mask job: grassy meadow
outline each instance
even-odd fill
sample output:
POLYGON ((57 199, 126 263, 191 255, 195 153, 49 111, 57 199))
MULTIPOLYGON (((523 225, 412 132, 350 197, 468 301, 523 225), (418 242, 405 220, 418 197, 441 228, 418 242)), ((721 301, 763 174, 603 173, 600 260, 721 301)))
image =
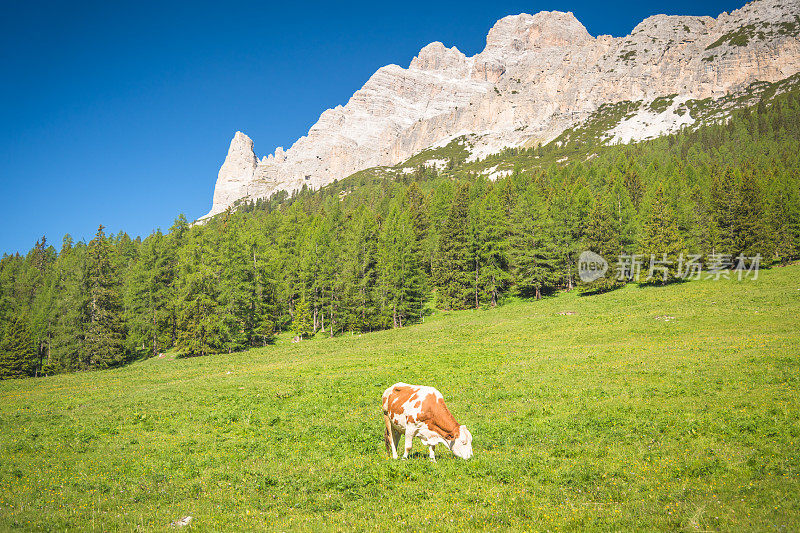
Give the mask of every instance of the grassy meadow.
POLYGON ((800 527, 800 265, 763 271, 757 281, 698 281, 662 288, 633 286, 590 298, 571 293, 539 301, 513 301, 498 309, 434 314, 418 326, 357 336, 321 337, 293 345, 284 334, 274 346, 238 354, 179 360, 170 354, 113 370, 0 382, 0 530, 95 531, 167 530, 172 521, 188 515, 194 518, 186 530, 462 530, 466 529, 551 530, 797 531, 800 527), (440 446, 434 465, 418 440, 408 462, 386 459, 379 395, 396 381, 436 386, 444 395, 453 414, 473 432, 475 458, 462 462, 440 446))

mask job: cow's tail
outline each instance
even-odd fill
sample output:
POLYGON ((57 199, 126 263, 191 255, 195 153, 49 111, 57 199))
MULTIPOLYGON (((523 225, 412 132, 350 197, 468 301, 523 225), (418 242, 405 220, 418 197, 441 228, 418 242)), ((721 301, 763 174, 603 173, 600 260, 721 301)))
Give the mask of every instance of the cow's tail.
POLYGON ((390 420, 388 414, 384 414, 385 428, 385 444, 388 454, 392 457, 394 453, 396 453, 394 448, 397 444, 393 442, 393 433, 390 420))

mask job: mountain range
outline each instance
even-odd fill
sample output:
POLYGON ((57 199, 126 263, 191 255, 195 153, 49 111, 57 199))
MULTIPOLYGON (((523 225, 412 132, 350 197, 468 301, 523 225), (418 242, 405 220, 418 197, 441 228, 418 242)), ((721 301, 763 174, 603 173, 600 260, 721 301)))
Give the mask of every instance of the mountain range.
MULTIPOLYGON (((726 101, 729 109, 732 95, 744 95, 759 82, 779 82, 800 72, 800 3, 795 0, 756 0, 733 12, 713 17, 655 15, 644 20, 626 37, 592 36, 573 14, 555 11, 509 16, 498 21, 487 34, 485 50, 470 57, 437 41, 423 47, 407 68, 391 64, 378 69, 345 105, 326 110, 308 132, 285 151, 281 146, 259 160, 250 137, 237 131, 219 173, 208 218, 244 202, 268 197, 278 191, 295 191, 305 186, 315 189, 364 169, 395 166, 418 154, 457 141, 465 147, 470 162, 510 147, 530 147, 563 141, 583 125, 594 121, 607 110, 614 110, 613 120, 600 121, 602 131, 595 132, 603 143, 633 142, 697 126, 710 116, 702 110, 726 101)), ((428 159, 425 165, 444 165, 448 161, 428 159)))

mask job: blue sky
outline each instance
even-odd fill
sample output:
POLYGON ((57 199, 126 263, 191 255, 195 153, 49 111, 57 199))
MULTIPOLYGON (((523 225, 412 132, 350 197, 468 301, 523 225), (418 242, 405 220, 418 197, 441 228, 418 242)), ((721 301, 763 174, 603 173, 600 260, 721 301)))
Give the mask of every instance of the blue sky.
POLYGON ((563 0, 424 2, 295 3, 215 2, 6 2, 0 24, 0 185, 3 195, 0 252, 27 252, 42 234, 58 249, 64 234, 89 241, 100 222, 110 230, 145 236, 157 228, 167 229, 179 212, 194 220, 209 210, 216 176, 236 129, 253 137, 259 158, 281 145, 287 148, 307 131, 325 109, 343 103, 382 65, 396 63, 405 67, 422 46, 437 39, 470 55, 482 51, 486 34, 496 20, 510 14, 548 10, 572 11, 592 34, 626 35, 641 19, 656 13, 714 15, 741 7, 745 0, 696 2, 679 0, 642 2, 563 0))

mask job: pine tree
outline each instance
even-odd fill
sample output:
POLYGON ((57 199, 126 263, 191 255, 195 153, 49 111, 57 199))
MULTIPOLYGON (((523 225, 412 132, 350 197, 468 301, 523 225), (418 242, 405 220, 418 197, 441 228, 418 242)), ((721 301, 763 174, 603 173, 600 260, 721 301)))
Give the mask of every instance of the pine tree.
POLYGON ((641 179, 637 170, 633 168, 630 168, 624 172, 624 184, 627 190, 629 196, 634 207, 638 209, 644 194, 644 188, 641 179))
POLYGON ((274 280, 269 276, 270 268, 267 254, 260 254, 256 243, 251 243, 251 282, 248 303, 249 315, 246 326, 248 333, 248 341, 250 346, 265 346, 273 341, 276 330, 276 310, 274 280))
POLYGON ((379 236, 377 271, 378 271, 378 286, 387 323, 392 327, 401 327, 419 319, 424 301, 424 286, 413 223, 403 200, 396 200, 392 204, 379 236))
POLYGON ((125 329, 122 317, 122 306, 117 277, 112 265, 111 256, 113 252, 100 225, 95 237, 89 244, 85 285, 88 299, 89 322, 86 333, 84 352, 84 364, 91 368, 106 368, 121 363, 125 359, 124 342, 125 329))
POLYGON ((172 266, 166 259, 165 252, 167 245, 167 238, 159 231, 146 239, 142 245, 138 260, 130 269, 125 297, 128 314, 127 324, 131 350, 141 350, 153 357, 172 343, 169 320, 170 313, 168 292, 173 275, 172 266))
POLYGON ((38 356, 31 332, 25 319, 20 316, 12 316, 7 320, 0 343, 0 379, 4 379, 30 376, 34 374, 38 361, 38 356))
POLYGON ((492 190, 476 207, 474 226, 475 244, 474 261, 476 266, 475 273, 476 307, 482 305, 497 306, 509 289, 512 279, 510 272, 510 261, 509 222, 503 202, 502 191, 498 194, 497 190, 492 190))
POLYGON ((732 254, 734 258, 739 256, 754 257, 759 253, 762 257, 762 265, 770 260, 769 244, 770 240, 767 233, 766 218, 763 195, 760 186, 751 172, 746 172, 742 177, 739 184, 738 196, 734 205, 733 244, 732 254))
POLYGON ((313 329, 312 318, 309 304, 304 298, 295 304, 294 317, 291 326, 291 330, 300 341, 309 337, 313 334, 313 329))
POLYGON ((248 246, 246 232, 242 225, 242 218, 237 216, 230 220, 225 232, 220 235, 216 249, 217 253, 206 253, 207 263, 213 272, 212 276, 218 279, 218 293, 214 296, 218 305, 215 310, 219 317, 221 350, 230 353, 242 350, 251 342, 253 335, 253 312, 256 305, 253 299, 257 283, 257 274, 253 269, 252 244, 248 246))
POLYGON ((775 180, 770 209, 770 230, 772 237, 771 242, 775 260, 783 264, 800 257, 800 191, 795 180, 786 178, 775 180))
POLYGON ((54 267, 55 277, 54 322, 51 355, 41 372, 47 374, 84 368, 83 360, 85 337, 89 321, 88 298, 85 288, 86 270, 86 245, 82 243, 74 244, 70 235, 65 235, 62 242, 62 247, 54 267))
POLYGON ((736 176, 732 170, 728 169, 714 174, 710 188, 710 211, 712 252, 732 254, 735 248, 736 236, 736 209, 738 202, 738 193, 740 178, 736 176))
POLYGON ((616 229, 620 246, 620 251, 631 253, 635 249, 637 231, 637 212, 628 190, 625 186, 622 179, 618 178, 614 180, 608 193, 607 202, 612 215, 616 222, 616 229))
POLYGON ((645 212, 639 249, 643 261, 640 282, 645 283, 666 283, 677 280, 680 274, 680 256, 687 257, 687 252, 674 211, 666 199, 663 185, 658 185, 652 194, 645 212), (651 273, 653 278, 647 280, 651 273))
POLYGON ((547 207, 532 186, 521 195, 516 205, 513 217, 514 226, 512 263, 517 290, 522 296, 540 299, 542 295, 553 290, 557 285, 559 278, 559 260, 553 221, 549 216, 547 207))
POLYGON ((179 308, 176 347, 183 356, 201 356, 218 353, 225 351, 226 333, 231 324, 224 321, 224 309, 220 304, 220 285, 217 275, 218 267, 216 260, 219 253, 219 244, 211 240, 209 234, 200 234, 188 235, 180 259, 181 264, 179 294, 179 308))
POLYGON ((429 218, 425 202, 425 198, 417 183, 414 182, 408 187, 407 192, 409 208, 417 241, 420 242, 424 241, 428 234, 429 218))
POLYGON ((341 257, 341 273, 340 280, 342 297, 346 311, 344 327, 352 331, 363 332, 378 328, 378 314, 375 290, 377 275, 377 218, 374 212, 362 206, 352 216, 343 230, 343 251, 341 257))
POLYGON ((551 244, 554 253, 558 279, 557 283, 568 291, 575 287, 576 261, 581 251, 581 241, 583 226, 588 216, 587 210, 591 203, 592 196, 584 185, 578 184, 562 184, 555 192, 552 199, 548 205, 548 215, 552 223, 551 229, 552 237, 547 242, 551 244))
MULTIPOLYGON (((618 199, 601 197, 596 200, 588 220, 585 233, 585 243, 586 249, 601 256, 613 267, 622 252, 622 246, 620 242, 622 223, 616 211, 618 199)), ((581 284, 581 292, 585 294, 606 292, 621 287, 624 283, 619 281, 613 270, 609 270, 604 277, 589 284, 581 284)))
POLYGON ((468 231, 469 227, 468 213, 469 205, 469 184, 460 184, 457 189, 439 239, 438 251, 435 260, 434 282, 437 289, 437 305, 444 309, 463 309, 469 307, 472 300, 472 270, 470 262, 469 237, 468 231))

